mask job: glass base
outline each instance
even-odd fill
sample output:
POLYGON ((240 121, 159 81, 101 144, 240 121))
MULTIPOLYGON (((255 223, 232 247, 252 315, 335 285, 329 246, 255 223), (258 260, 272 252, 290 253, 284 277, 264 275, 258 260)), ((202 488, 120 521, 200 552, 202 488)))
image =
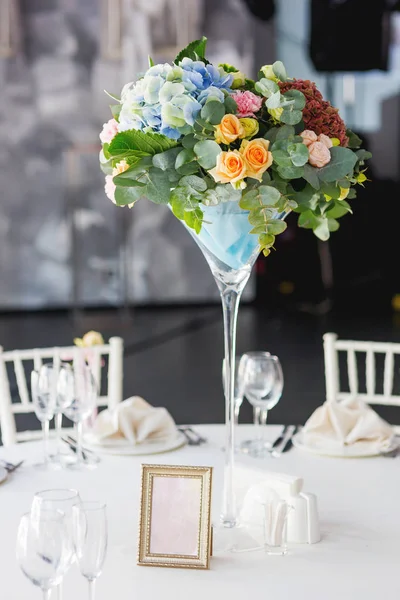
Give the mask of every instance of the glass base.
POLYGON ((264 440, 256 440, 246 440, 240 444, 240 452, 247 455, 258 458, 270 457, 271 455, 272 446, 271 442, 264 440))
POLYGON ((258 551, 264 548, 250 535, 245 527, 240 524, 231 527, 220 524, 213 527, 213 556, 222 555, 228 553, 234 553, 258 551))

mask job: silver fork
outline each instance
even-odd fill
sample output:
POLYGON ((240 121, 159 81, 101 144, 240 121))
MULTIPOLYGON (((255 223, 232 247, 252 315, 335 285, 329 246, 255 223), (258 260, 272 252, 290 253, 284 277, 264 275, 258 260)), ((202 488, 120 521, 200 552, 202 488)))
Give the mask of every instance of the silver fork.
POLYGON ((9 473, 13 472, 14 471, 21 466, 24 462, 24 460, 21 461, 15 464, 2 460, 0 462, 4 467, 7 471, 9 473))

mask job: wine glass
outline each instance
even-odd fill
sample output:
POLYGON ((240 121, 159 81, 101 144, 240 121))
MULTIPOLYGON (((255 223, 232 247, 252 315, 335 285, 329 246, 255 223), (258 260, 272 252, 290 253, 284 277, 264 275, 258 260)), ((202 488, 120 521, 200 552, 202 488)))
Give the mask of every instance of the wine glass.
POLYGON ((60 369, 71 369, 71 365, 69 363, 63 362, 60 367, 61 368, 54 372, 57 379, 56 389, 57 388, 56 398, 55 417, 56 447, 56 456, 51 457, 56 465, 62 467, 68 460, 71 454, 66 454, 62 452, 62 420, 64 411, 72 400, 71 396, 67 394, 65 388, 60 387, 60 369))
MULTIPOLYGON (((43 511, 54 510, 58 510, 64 513, 65 517, 65 524, 68 534, 68 543, 66 543, 63 561, 63 573, 65 574, 74 562, 75 558, 73 539, 72 510, 73 506, 78 505, 81 501, 78 490, 73 489, 50 489, 40 491, 35 493, 32 501, 31 510, 31 515, 33 520, 38 519, 43 511)), ((60 584, 57 588, 58 600, 62 599, 62 589, 60 584)))
POLYGON ((35 465, 40 468, 47 468, 49 465, 49 454, 48 450, 49 432, 49 424, 54 415, 56 407, 56 379, 54 375, 54 371, 51 366, 44 364, 37 370, 31 371, 31 384, 32 402, 36 416, 42 425, 43 437, 43 447, 44 453, 43 462, 35 465))
POLYGON ((73 467, 82 468, 86 467, 93 468, 97 465, 94 462, 86 463, 83 458, 82 449, 83 425, 85 420, 91 416, 96 405, 98 396, 97 385, 90 368, 83 359, 81 360, 75 360, 73 369, 65 367, 60 368, 58 384, 58 390, 61 395, 67 399, 64 410, 64 414, 75 424, 77 439, 77 461, 69 466, 73 467))
POLYGON ((32 514, 28 513, 22 516, 18 527, 16 549, 16 557, 23 573, 37 586, 42 590, 44 600, 50 600, 51 589, 62 581, 65 549, 69 545, 68 534, 65 524, 65 515, 61 510, 46 510, 42 511, 33 518, 32 514))
MULTIPOLYGON (((246 359, 246 354, 241 356, 237 356, 235 360, 235 371, 234 394, 234 424, 238 426, 240 409, 243 402, 244 394, 244 362, 246 359)), ((222 380, 223 380, 224 394, 225 392, 225 383, 226 379, 225 370, 225 359, 223 359, 222 380)))
POLYGON ((83 502, 73 507, 73 518, 75 550, 78 564, 81 573, 87 580, 89 584, 89 600, 94 600, 95 596, 95 583, 97 579, 101 574, 107 551, 108 537, 108 531, 106 509, 106 505, 101 502, 83 502))
POLYGON ((264 457, 270 455, 271 444, 265 440, 264 435, 265 428, 267 421, 268 411, 274 407, 279 401, 282 394, 284 381, 281 364, 278 357, 267 352, 249 352, 246 359, 244 376, 245 396, 253 407, 259 410, 260 414, 260 422, 256 424, 256 429, 258 434, 254 440, 248 444, 246 450, 250 455, 258 457, 264 457))

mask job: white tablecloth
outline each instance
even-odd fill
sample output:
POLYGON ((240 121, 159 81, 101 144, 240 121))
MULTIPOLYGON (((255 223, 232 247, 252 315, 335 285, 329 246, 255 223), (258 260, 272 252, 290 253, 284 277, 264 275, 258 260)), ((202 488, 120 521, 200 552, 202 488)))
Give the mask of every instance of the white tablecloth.
MULTIPOLYGON (((210 571, 140 567, 136 565, 141 463, 215 466, 213 512, 216 519, 219 512, 223 462, 223 427, 218 425, 195 427, 209 439, 209 444, 198 447, 188 446, 169 453, 143 457, 119 457, 103 456, 101 464, 95 471, 64 471, 38 472, 29 467, 29 462, 40 458, 41 446, 37 441, 0 450, 0 457, 12 461, 26 459, 26 465, 15 473, 0 489, 0 600, 19 600, 40 597, 40 593, 23 575, 15 559, 15 539, 19 516, 29 510, 32 494, 38 490, 59 487, 76 487, 84 499, 104 500, 108 506, 109 528, 109 548, 103 572, 98 581, 96 600, 181 600, 212 600, 222 598, 229 600, 268 598, 272 600, 380 600, 400 597, 400 458, 333 459, 312 455, 294 448, 279 459, 242 459, 266 469, 302 476, 305 481, 305 490, 316 494, 318 498, 322 536, 320 544, 292 546, 290 555, 283 557, 268 557, 262 551, 213 557, 210 571)), ((65 600, 79 600, 87 597, 86 583, 74 565, 65 578, 65 600)), ((240 426, 239 437, 249 437, 252 432, 250 426, 240 426)), ((271 438, 277 435, 280 428, 272 426, 268 430, 271 438)))

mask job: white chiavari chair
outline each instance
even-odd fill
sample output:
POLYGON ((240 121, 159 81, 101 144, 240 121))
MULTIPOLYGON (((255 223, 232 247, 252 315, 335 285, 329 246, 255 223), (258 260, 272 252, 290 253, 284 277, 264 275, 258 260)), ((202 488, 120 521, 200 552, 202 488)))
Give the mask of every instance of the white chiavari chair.
POLYGON ((39 439, 41 435, 40 431, 17 431, 15 415, 34 413, 29 384, 31 371, 39 369, 43 363, 52 362, 58 369, 63 360, 73 360, 81 353, 90 357, 90 365, 93 375, 99 386, 98 407, 106 406, 112 408, 122 401, 123 389, 123 339, 119 337, 110 337, 108 344, 92 346, 90 348, 66 347, 38 348, 33 349, 4 351, 0 345, 0 424, 2 443, 7 446, 17 442, 39 439), (101 386, 102 378, 103 360, 106 368, 105 386, 101 386), (11 384, 13 378, 15 382, 15 394, 11 384), (102 387, 106 388, 103 395, 102 387))
MULTIPOLYGON (((334 333, 328 332, 323 335, 326 398, 326 402, 336 402, 351 398, 357 398, 371 405, 400 406, 400 363, 396 364, 396 357, 400 355, 400 343, 368 341, 360 341, 341 339, 334 333), (342 373, 347 370, 347 380, 346 391, 343 390, 346 377, 342 373), (342 360, 339 353, 344 353, 342 360)), ((395 426, 396 431, 400 433, 400 426, 395 426)))

